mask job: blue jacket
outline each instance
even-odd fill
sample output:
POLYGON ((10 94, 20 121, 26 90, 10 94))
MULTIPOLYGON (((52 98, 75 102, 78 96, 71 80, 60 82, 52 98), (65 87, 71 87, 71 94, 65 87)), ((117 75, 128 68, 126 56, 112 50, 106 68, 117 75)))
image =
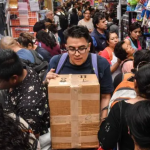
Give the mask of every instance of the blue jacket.
POLYGON ((93 44, 95 48, 95 51, 99 52, 100 51, 104 50, 107 46, 106 40, 106 36, 105 36, 108 31, 107 32, 106 30, 104 35, 99 33, 96 28, 95 30, 94 28, 94 30, 91 34, 91 36, 93 40, 93 44))

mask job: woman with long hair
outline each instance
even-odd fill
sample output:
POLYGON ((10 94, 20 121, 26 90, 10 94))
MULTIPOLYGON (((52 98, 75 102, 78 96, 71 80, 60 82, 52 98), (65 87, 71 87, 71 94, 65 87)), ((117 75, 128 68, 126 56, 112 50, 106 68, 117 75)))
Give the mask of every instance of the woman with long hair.
POLYGON ((129 36, 125 38, 127 39, 124 40, 126 44, 130 45, 136 50, 134 51, 141 50, 142 49, 139 39, 139 38, 141 35, 141 26, 136 22, 132 24, 131 24, 129 28, 129 36))
POLYGON ((128 133, 128 128, 125 116, 127 115, 125 113, 127 109, 128 108, 137 102, 145 100, 150 99, 150 64, 147 63, 149 62, 141 61, 138 65, 136 69, 134 84, 137 95, 135 98, 128 99, 125 99, 119 102, 115 103, 110 112, 107 118, 102 123, 99 130, 98 135, 99 142, 101 147, 106 150, 113 149, 116 145, 118 141, 119 145, 119 148, 122 150, 128 150, 126 149, 134 150, 134 143, 132 139, 128 133))
POLYGON ((43 48, 49 52, 51 56, 52 56, 56 55, 61 54, 60 48, 58 44, 54 41, 55 40, 51 38, 47 32, 40 30, 42 31, 37 32, 36 36, 37 44, 38 46, 43 48))

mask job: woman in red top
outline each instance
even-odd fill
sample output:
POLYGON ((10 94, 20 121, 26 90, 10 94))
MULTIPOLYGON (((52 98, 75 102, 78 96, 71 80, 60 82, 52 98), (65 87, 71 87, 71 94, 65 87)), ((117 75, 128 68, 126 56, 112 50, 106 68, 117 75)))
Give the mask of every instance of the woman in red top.
POLYGON ((110 64, 111 66, 110 68, 112 75, 113 78, 119 73, 121 72, 119 70, 121 69, 118 69, 121 62, 114 54, 114 49, 119 40, 118 37, 118 35, 114 32, 110 32, 106 34, 106 38, 108 46, 102 51, 99 52, 99 55, 107 59, 107 60, 110 64))

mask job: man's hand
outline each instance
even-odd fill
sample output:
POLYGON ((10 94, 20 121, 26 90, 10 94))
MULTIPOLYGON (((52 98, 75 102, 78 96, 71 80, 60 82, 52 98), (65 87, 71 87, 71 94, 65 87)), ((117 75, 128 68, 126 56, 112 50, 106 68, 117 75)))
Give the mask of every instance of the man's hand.
POLYGON ((54 73, 55 71, 55 69, 52 69, 47 73, 46 78, 44 82, 45 83, 50 83, 48 82, 52 79, 56 79, 54 78, 58 77, 58 74, 54 73))

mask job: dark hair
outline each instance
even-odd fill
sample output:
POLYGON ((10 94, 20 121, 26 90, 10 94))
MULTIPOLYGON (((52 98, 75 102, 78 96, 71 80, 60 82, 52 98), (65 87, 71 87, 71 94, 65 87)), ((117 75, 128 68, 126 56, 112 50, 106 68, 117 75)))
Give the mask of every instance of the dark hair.
POLYGON ((122 60, 122 61, 126 59, 128 54, 122 47, 122 45, 126 42, 123 41, 121 41, 117 43, 114 49, 115 56, 121 60, 122 60))
POLYGON ((77 14, 77 12, 76 8, 73 8, 72 11, 73 14, 77 14))
POLYGON ((115 18, 113 18, 113 23, 117 25, 119 24, 119 20, 115 18))
POLYGON ((71 7, 71 3, 67 3, 67 7, 71 7))
POLYGON ((130 32, 131 32, 136 29, 140 28, 141 30, 141 26, 136 22, 135 22, 129 26, 129 34, 130 36, 130 32))
POLYGON ((81 8, 83 7, 79 6, 78 9, 78 11, 82 11, 81 8))
POLYGON ((13 75, 16 75, 21 76, 23 72, 23 66, 21 62, 21 61, 18 56, 14 51, 10 50, 0 50, 0 79, 8 81, 13 75))
POLYGON ((53 23, 53 21, 51 19, 47 18, 46 17, 44 21, 46 22, 53 23))
POLYGON ((134 61, 133 62, 134 68, 137 68, 138 64, 143 61, 145 61, 150 62, 150 51, 148 50, 141 50, 136 52, 135 51, 134 57, 134 61))
POLYGON ((51 24, 48 26, 48 30, 55 34, 58 32, 57 27, 57 25, 55 24, 51 24))
POLYGON ((108 31, 110 32, 106 32, 106 41, 108 41, 109 43, 110 36, 113 32, 114 33, 117 35, 118 34, 114 31, 108 31))
POLYGON ((100 12, 97 12, 94 14, 93 21, 94 28, 98 28, 97 27, 96 25, 100 22, 99 21, 105 18, 104 14, 100 12))
POLYGON ((28 33, 25 32, 21 33, 17 40, 19 43, 20 44, 24 47, 28 47, 28 45, 29 43, 33 45, 32 46, 34 45, 33 40, 34 39, 33 35, 29 33, 28 33))
POLYGON ((150 100, 143 100, 145 101, 140 101, 129 107, 126 112, 126 118, 127 124, 130 130, 130 134, 131 134, 136 144, 142 149, 150 149, 150 100))
POLYGON ((34 139, 29 136, 29 132, 24 132, 27 131, 28 131, 28 129, 24 127, 24 125, 20 123, 20 122, 16 120, 16 121, 5 112, 4 112, 2 107, 0 103, 0 149, 3 150, 20 150, 33 150, 33 146, 32 145, 29 141, 29 140, 33 140, 34 143, 35 139, 34 139))
POLYGON ((89 32, 87 28, 88 27, 83 26, 79 26, 75 25, 70 28, 66 30, 65 30, 64 34, 65 40, 66 42, 69 37, 76 38, 82 38, 82 37, 86 39, 87 43, 88 42, 90 41, 90 37, 89 32))
POLYGON ((44 22, 45 21, 39 21, 41 22, 36 22, 33 28, 33 31, 36 32, 40 31, 41 30, 45 30, 46 28, 44 22))
POLYGON ((146 98, 150 98, 150 64, 147 64, 145 65, 140 68, 139 69, 135 74, 136 84, 137 82, 138 91, 140 95, 144 95, 146 98))
POLYGON ((40 42, 44 43, 45 45, 51 47, 52 48, 56 46, 57 45, 55 41, 51 38, 47 32, 40 30, 42 31, 37 32, 36 37, 36 39, 40 42))
POLYGON ((88 11, 91 13, 92 12, 88 9, 85 9, 83 13, 85 14, 87 10, 88 11))

